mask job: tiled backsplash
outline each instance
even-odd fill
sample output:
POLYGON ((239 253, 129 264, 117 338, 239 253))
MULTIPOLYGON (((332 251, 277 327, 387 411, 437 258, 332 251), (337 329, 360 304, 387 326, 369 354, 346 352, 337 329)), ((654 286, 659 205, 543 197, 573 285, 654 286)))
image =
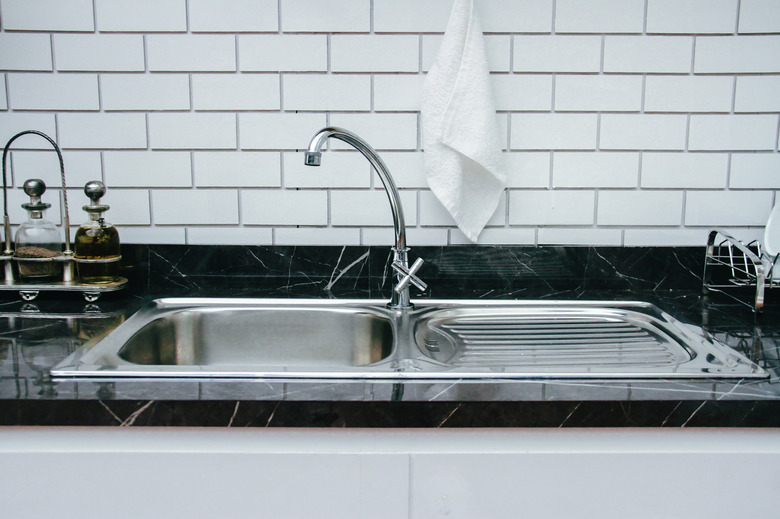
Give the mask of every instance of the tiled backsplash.
MULTIPOLYGON (((393 243, 390 210, 377 177, 359 154, 337 144, 319 169, 304 168, 301 150, 319 128, 330 124, 354 130, 380 151, 401 189, 411 246, 459 244, 467 241, 429 190, 424 177, 419 109, 421 86, 442 39, 453 1, 445 0, 0 0, 0 141, 30 127, 54 136, 65 152, 73 224, 81 220, 79 187, 92 178, 103 179, 108 187, 109 219, 118 224, 125 243, 323 245, 381 245, 393 243)), ((479 242, 492 244, 704 245, 709 227, 725 227, 744 239, 759 237, 780 186, 780 2, 772 0, 477 0, 487 45, 509 176, 507 190, 479 242)), ((59 182, 55 158, 37 141, 26 136, 15 143, 9 204, 14 223, 23 219, 21 184, 28 177, 43 177, 54 191, 59 182)), ((49 193, 52 219, 58 219, 59 202, 49 193)))

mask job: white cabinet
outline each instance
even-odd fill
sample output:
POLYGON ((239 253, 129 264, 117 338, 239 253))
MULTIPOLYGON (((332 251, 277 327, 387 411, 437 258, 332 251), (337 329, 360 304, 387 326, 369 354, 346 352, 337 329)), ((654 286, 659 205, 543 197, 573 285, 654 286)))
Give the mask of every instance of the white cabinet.
POLYGON ((291 518, 484 518, 547 517, 610 518, 677 517, 698 518, 773 516, 775 496, 780 495, 780 430, 727 429, 665 430, 656 429, 488 430, 286 429, 42 428, 0 428, 0 517, 39 518, 49 515, 61 518, 230 518, 234 517, 291 518))

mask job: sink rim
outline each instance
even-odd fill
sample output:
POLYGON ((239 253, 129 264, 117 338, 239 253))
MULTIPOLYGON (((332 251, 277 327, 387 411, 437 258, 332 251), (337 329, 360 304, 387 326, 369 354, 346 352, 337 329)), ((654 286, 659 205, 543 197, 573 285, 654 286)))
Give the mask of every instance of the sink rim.
POLYGON ((286 299, 264 298, 199 298, 156 298, 96 343, 87 343, 52 369, 51 376, 57 378, 192 378, 298 379, 393 380, 443 380, 610 379, 732 379, 765 378, 770 374, 731 348, 712 341, 697 327, 680 322, 651 303, 641 301, 517 300, 453 300, 431 299, 415 300, 415 308, 405 313, 387 308, 386 301, 373 299, 286 299), (414 334, 419 323, 427 322, 441 312, 501 307, 517 309, 546 308, 620 309, 652 316, 686 341, 681 345, 696 352, 693 360, 683 363, 673 370, 650 372, 633 369, 592 371, 558 369, 550 372, 528 370, 498 371, 494 369, 478 369, 457 367, 428 357, 415 341, 414 334), (389 355, 375 363, 349 368, 324 369, 317 367, 296 366, 292 369, 263 370, 256 367, 222 365, 217 367, 206 365, 138 365, 122 360, 117 354, 130 337, 164 311, 206 307, 312 308, 368 312, 389 320, 392 327, 393 341, 389 355), (701 369, 707 354, 734 362, 733 369, 727 373, 714 373, 701 369), (102 356, 108 360, 98 364, 102 356))

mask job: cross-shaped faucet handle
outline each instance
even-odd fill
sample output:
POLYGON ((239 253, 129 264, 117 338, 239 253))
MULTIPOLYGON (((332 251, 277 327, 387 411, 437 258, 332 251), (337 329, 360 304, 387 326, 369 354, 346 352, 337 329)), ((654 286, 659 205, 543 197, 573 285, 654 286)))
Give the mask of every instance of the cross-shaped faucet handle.
POLYGON ((418 257, 417 259, 409 269, 399 261, 392 262, 392 266, 394 270, 404 276, 397 284, 394 289, 396 293, 401 293, 410 283, 422 291, 426 290, 427 286, 420 278, 415 275, 421 267, 423 263, 423 259, 418 257))

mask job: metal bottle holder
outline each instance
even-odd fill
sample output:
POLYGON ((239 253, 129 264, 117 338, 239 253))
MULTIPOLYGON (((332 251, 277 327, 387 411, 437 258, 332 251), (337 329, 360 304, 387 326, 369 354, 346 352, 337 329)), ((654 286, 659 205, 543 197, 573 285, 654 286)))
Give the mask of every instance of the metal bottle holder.
POLYGON ((63 156, 58 146, 48 135, 36 130, 25 130, 13 136, 5 145, 2 160, 3 194, 3 224, 5 236, 5 245, 0 259, 3 263, 4 279, 0 285, 0 291, 18 291, 23 300, 32 301, 43 291, 81 292, 86 301, 95 302, 103 292, 112 292, 124 288, 128 279, 121 277, 111 282, 85 283, 78 279, 75 273, 75 263, 119 261, 122 256, 105 260, 96 260, 76 258, 70 244, 70 225, 63 156), (62 185, 64 249, 60 255, 48 258, 19 258, 12 248, 10 222, 8 214, 7 191, 6 158, 11 144, 18 138, 26 134, 37 135, 47 140, 56 153, 59 161, 62 185), (19 262, 58 262, 63 264, 62 280, 44 283, 27 282, 18 277, 13 264, 19 262))

